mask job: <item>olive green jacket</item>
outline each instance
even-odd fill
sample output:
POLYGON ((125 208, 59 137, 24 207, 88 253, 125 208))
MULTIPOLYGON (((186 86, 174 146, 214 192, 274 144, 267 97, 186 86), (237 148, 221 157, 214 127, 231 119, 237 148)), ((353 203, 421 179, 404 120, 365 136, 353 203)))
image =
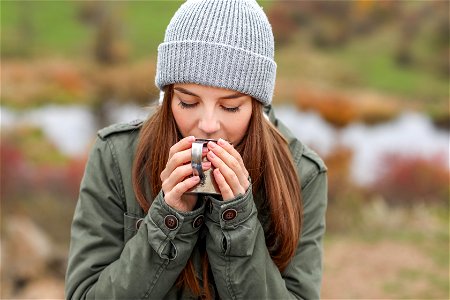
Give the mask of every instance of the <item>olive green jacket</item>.
POLYGON ((293 157, 301 179, 304 219, 300 241, 295 255, 285 270, 281 273, 271 259, 265 243, 264 229, 267 224, 267 211, 263 209, 263 200, 252 197, 252 189, 230 201, 222 202, 207 196, 200 207, 190 212, 180 212, 170 207, 165 203, 162 192, 154 199, 147 214, 143 212, 136 200, 132 187, 131 170, 141 122, 114 125, 99 131, 97 140, 91 151, 82 182, 71 231, 71 241, 65 289, 67 299, 195 299, 188 291, 178 289, 174 283, 192 253, 199 282, 203 284, 197 239, 205 239, 206 249, 211 266, 214 297, 224 299, 319 299, 322 271, 322 240, 325 230, 325 214, 327 202, 327 189, 326 166, 314 152, 294 138, 287 128, 273 116, 273 111, 269 108, 267 112, 271 120, 288 140, 293 157))

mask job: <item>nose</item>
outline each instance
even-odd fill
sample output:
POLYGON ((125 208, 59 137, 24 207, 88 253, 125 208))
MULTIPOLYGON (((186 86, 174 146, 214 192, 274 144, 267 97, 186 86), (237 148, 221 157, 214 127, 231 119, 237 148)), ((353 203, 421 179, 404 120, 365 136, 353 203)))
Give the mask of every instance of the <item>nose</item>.
POLYGON ((204 112, 200 118, 198 125, 198 128, 208 137, 210 137, 220 130, 220 123, 218 119, 215 115, 213 111, 209 112, 204 112))

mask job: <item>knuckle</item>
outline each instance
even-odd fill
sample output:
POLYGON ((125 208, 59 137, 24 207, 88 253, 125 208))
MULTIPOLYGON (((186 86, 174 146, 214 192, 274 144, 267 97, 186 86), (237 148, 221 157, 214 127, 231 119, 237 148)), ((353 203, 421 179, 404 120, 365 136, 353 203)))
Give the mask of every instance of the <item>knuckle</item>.
POLYGON ((180 194, 182 194, 186 192, 190 187, 190 186, 187 181, 184 181, 180 183, 180 191, 179 189, 180 194))
POLYGON ((167 202, 171 201, 172 199, 172 192, 170 191, 166 193, 165 194, 164 200, 167 202))
POLYGON ((177 195, 181 195, 182 193, 182 187, 183 183, 178 183, 172 190, 173 193, 177 195))
POLYGON ((245 168, 246 170, 245 165, 242 159, 241 158, 239 159, 238 160, 239 163, 244 170, 245 168))
POLYGON ((176 170, 176 175, 178 178, 183 177, 187 177, 185 176, 189 175, 189 170, 191 169, 190 165, 185 165, 178 167, 176 170))
POLYGON ((218 183, 218 184, 222 190, 223 189, 229 188, 228 185, 228 184, 225 178, 223 177, 221 177, 218 183))
POLYGON ((186 141, 183 139, 170 147, 169 152, 170 158, 178 153, 182 152, 186 145, 186 141))
POLYGON ((171 175, 171 176, 175 176, 173 177, 178 178, 180 175, 180 167, 178 167, 174 169, 171 175))
POLYGON ((214 174, 215 180, 219 182, 220 180, 221 182, 223 178, 222 178, 223 176, 220 170, 216 171, 214 171, 214 174))
POLYGON ((224 174, 223 174, 225 178, 227 178, 234 179, 235 175, 235 174, 232 170, 227 168, 228 169, 224 170, 224 174))
POLYGON ((162 188, 164 187, 161 188, 163 192, 166 196, 167 197, 171 197, 168 195, 171 195, 171 190, 166 187, 162 188))
POLYGON ((172 157, 175 152, 175 145, 172 145, 169 150, 169 157, 172 157))
POLYGON ((178 152, 174 154, 173 158, 177 166, 181 165, 184 162, 183 157, 183 152, 178 152))
POLYGON ((234 158, 231 162, 231 168, 237 170, 235 169, 240 169, 240 165, 238 161, 235 159, 234 158))
POLYGON ((227 187, 226 181, 222 178, 221 177, 219 181, 218 179, 218 182, 217 182, 221 190, 222 189, 223 189, 227 187))
POLYGON ((231 175, 233 181, 239 181, 237 175, 234 173, 232 174, 231 175))
POLYGON ((225 152, 225 149, 224 148, 219 146, 220 147, 216 147, 215 150, 218 154, 221 154, 225 152))
POLYGON ((177 153, 174 153, 170 159, 170 161, 174 166, 178 166, 178 160, 180 155, 178 153, 180 152, 175 152, 177 153))

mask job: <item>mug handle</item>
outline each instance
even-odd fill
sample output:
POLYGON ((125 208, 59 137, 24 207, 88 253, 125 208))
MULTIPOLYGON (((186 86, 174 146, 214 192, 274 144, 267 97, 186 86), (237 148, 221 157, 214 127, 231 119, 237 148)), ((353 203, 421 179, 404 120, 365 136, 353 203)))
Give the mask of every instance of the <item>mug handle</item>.
POLYGON ((202 169, 202 155, 203 145, 206 143, 203 141, 195 141, 192 145, 191 156, 192 154, 191 164, 194 176, 199 176, 202 183, 204 181, 205 177, 205 176, 202 169))

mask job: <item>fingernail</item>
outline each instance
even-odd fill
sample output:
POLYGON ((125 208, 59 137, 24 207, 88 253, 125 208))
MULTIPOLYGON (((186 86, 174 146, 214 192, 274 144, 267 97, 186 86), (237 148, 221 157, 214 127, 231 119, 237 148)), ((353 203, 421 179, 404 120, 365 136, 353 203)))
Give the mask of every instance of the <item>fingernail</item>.
POLYGON ((195 141, 195 137, 193 136, 189 136, 188 139, 188 141, 193 142, 191 141, 195 141))
POLYGON ((212 148, 216 147, 216 144, 213 142, 209 142, 208 145, 212 148))
POLYGON ((200 177, 198 176, 193 176, 192 179, 194 181, 199 181, 200 179, 200 177))
POLYGON ((219 137, 218 144, 222 146, 225 145, 226 145, 226 141, 224 139, 220 138, 219 137))

